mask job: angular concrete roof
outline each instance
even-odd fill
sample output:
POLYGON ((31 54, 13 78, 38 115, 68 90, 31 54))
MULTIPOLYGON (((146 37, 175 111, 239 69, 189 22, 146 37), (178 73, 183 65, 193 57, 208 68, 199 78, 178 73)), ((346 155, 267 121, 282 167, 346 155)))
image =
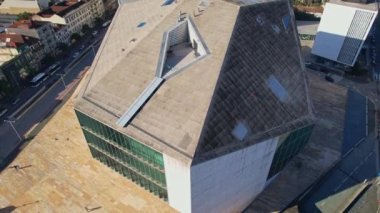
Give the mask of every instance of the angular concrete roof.
POLYGON ((249 0, 179 0, 163 7, 161 0, 140 0, 128 2, 120 6, 99 50, 91 69, 91 74, 80 94, 79 100, 76 104, 76 109, 162 152, 190 163, 194 157, 198 158, 197 162, 214 157, 216 153, 220 154, 244 147, 308 124, 312 116, 307 91, 303 62, 291 8, 287 1, 273 1, 265 3, 249 0), (177 24, 179 13, 191 16, 196 27, 209 50, 210 54, 166 80, 162 84, 127 126, 121 127, 116 124, 120 117, 126 112, 155 77, 157 65, 159 59, 164 33, 177 24), (237 135, 241 133, 242 126, 244 135, 242 143, 237 135))

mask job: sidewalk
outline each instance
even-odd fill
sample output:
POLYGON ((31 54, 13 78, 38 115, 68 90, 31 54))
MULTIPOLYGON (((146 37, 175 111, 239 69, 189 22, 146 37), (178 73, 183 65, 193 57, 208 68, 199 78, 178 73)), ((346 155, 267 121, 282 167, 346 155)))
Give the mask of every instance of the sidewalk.
POLYGON ((95 212, 175 212, 172 208, 166 203, 117 173, 92 158, 81 131, 73 110, 73 97, 67 102, 48 123, 45 127, 13 161, 10 166, 19 165, 20 169, 12 168, 4 169, 0 174, 0 210, 15 210, 19 212, 86 212, 86 208, 95 212))

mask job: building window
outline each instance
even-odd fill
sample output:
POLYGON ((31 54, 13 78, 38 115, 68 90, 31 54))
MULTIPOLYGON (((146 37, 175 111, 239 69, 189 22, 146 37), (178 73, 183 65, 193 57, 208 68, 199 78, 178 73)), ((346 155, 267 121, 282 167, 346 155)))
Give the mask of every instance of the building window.
POLYGON ((314 125, 311 125, 297 130, 288 134, 285 138, 281 139, 281 136, 276 150, 271 166, 267 180, 268 179, 269 179, 275 175, 282 170, 289 161, 297 154, 298 154, 308 141, 312 132, 314 125))
POLYGON ((76 111, 76 114, 93 157, 126 177, 130 179, 154 194, 167 201, 166 179, 165 178, 163 157, 162 154, 154 150, 132 138, 117 131, 91 118, 80 112, 76 111))

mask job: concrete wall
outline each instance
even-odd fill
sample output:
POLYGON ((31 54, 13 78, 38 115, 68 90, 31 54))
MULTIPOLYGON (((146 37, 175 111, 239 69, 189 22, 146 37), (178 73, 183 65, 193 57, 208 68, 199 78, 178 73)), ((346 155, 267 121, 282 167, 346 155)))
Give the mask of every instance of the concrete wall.
POLYGON ((164 157, 165 173, 167 186, 168 196, 169 205, 183 213, 191 212, 191 207, 190 184, 190 165, 187 165, 175 159, 164 154, 163 157, 164 157))
POLYGON ((188 30, 187 23, 185 22, 180 22, 175 28, 170 31, 169 30, 168 41, 168 47, 176 45, 188 41, 188 30))
POLYGON ((274 138, 246 148, 191 167, 191 206, 192 212, 215 212, 219 213, 224 212, 240 212, 263 190, 273 157, 277 146, 278 138, 274 138))
POLYGON ((206 53, 206 51, 200 39, 195 30, 193 25, 192 25, 190 21, 189 21, 188 25, 188 29, 190 38, 190 41, 192 44, 194 48, 194 41, 197 42, 197 53, 201 55, 205 55, 206 53))

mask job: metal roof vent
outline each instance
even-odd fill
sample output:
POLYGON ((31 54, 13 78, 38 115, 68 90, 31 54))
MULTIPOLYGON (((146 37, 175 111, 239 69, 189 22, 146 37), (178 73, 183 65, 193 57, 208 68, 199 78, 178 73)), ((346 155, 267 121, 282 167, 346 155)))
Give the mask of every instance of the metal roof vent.
POLYGON ((264 20, 262 16, 260 15, 259 14, 256 18, 256 22, 260 25, 263 26, 264 22, 264 20))
POLYGON ((278 34, 282 31, 280 29, 277 25, 273 24, 271 26, 273 31, 277 33, 278 34))

